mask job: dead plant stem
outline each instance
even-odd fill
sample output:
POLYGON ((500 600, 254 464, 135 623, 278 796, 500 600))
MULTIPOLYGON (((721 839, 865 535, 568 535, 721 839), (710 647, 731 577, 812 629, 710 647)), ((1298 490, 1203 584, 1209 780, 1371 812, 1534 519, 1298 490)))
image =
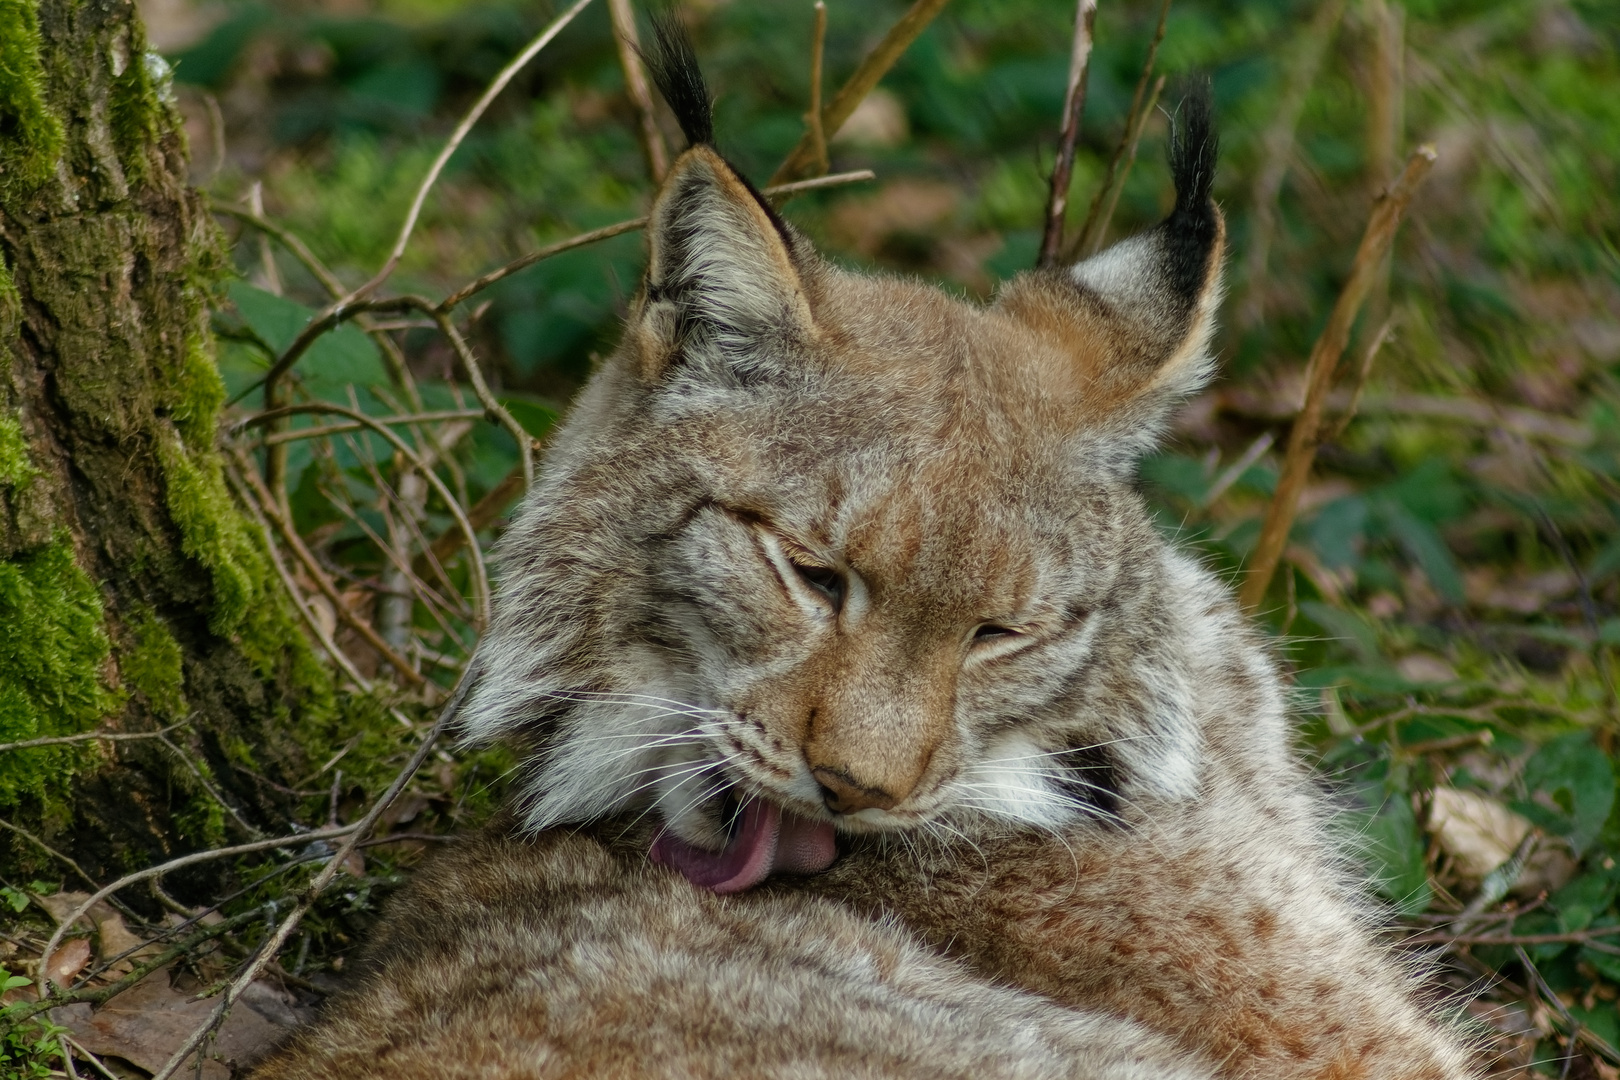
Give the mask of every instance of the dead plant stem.
POLYGON ((1151 96, 1147 92, 1158 50, 1164 37, 1171 0, 1163 0, 1156 28, 1137 83, 1120 141, 1111 158, 1102 184, 1094 195, 1084 223, 1067 253, 1068 261, 1090 255, 1100 247, 1127 176, 1134 161, 1140 136, 1166 82, 1163 76, 1153 83, 1151 96))
POLYGON ((826 175, 830 170, 830 161, 828 153, 826 135, 822 120, 822 90, 827 12, 824 0, 817 0, 814 6, 814 24, 812 41, 809 108, 806 117, 812 144, 815 165, 818 175, 826 175))
POLYGON ((1037 259, 1037 267, 1048 267, 1055 264, 1061 251, 1077 141, 1084 110, 1089 63, 1093 44, 1093 32, 1097 9, 1097 0, 1078 0, 1071 49, 1070 63, 1059 132, 1058 147, 1050 182, 1043 236, 1037 259))
MULTIPOLYGON (((834 137, 858 105, 871 91, 915 39, 935 18, 948 0, 916 0, 911 8, 893 25, 821 112, 821 126, 825 140, 834 137)), ((769 184, 781 184, 809 170, 816 162, 812 133, 807 130, 773 175, 769 184)))
POLYGON ((662 183, 669 166, 668 150, 658 123, 653 99, 645 71, 642 65, 639 47, 639 36, 630 0, 607 0, 621 68, 624 74, 627 94, 636 108, 640 139, 652 182, 656 185, 662 183))
POLYGON ((408 682, 414 685, 424 685, 425 678, 382 637, 369 621, 354 612, 296 530, 282 505, 276 500, 249 460, 239 460, 240 474, 257 500, 261 512, 267 517, 318 588, 332 605, 338 619, 351 627, 408 682))
POLYGON ((1404 211, 1437 157, 1433 148, 1425 144, 1411 155, 1401 176, 1375 204, 1346 281, 1307 362, 1304 404, 1292 428, 1278 483, 1240 591, 1240 600, 1245 610, 1253 614, 1261 605, 1285 545, 1319 444, 1325 403, 1356 317, 1390 247, 1404 211))
POLYGON ((292 910, 276 927, 225 991, 211 1016, 195 1030, 154 1076, 152 1080, 168 1080, 217 1028, 231 1008, 277 953, 315 901, 347 861, 359 842, 365 839, 385 811, 396 799, 430 753, 438 739, 452 719, 476 677, 476 659, 467 666, 455 692, 413 756, 363 818, 354 826, 333 856, 325 863, 292 910))

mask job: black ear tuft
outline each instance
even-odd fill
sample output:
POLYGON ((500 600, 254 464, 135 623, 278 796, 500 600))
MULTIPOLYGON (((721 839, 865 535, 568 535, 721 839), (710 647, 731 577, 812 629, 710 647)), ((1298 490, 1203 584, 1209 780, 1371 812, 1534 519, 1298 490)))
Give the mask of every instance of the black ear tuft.
POLYGON ((675 115, 690 145, 714 145, 712 102, 686 28, 672 11, 662 11, 652 15, 653 48, 644 55, 652 79, 675 115))
POLYGON ((1207 75, 1193 78, 1170 126, 1169 163, 1176 191, 1175 209, 1163 225, 1167 282, 1176 293, 1189 297, 1197 295, 1206 281, 1208 256, 1219 226, 1218 215, 1211 196, 1219 144, 1214 124, 1211 85, 1207 75))

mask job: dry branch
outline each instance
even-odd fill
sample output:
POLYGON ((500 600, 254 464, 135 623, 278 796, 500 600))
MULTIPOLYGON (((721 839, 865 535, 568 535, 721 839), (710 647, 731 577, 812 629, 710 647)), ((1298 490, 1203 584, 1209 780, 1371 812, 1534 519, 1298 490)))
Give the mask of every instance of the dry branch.
MULTIPOLYGON (((264 839, 238 845, 195 852, 126 875, 105 886, 100 887, 76 908, 63 918, 42 951, 38 966, 41 972, 48 972, 50 959, 73 924, 85 917, 96 904, 128 886, 149 879, 160 878, 176 870, 203 862, 282 847, 302 846, 312 842, 348 835, 357 829, 358 825, 347 825, 264 839)), ((42 999, 49 991, 49 980, 47 976, 39 982, 42 999)))
POLYGON ((184 723, 177 723, 157 731, 128 733, 93 732, 64 736, 44 737, 9 743, 0 744, 0 753, 43 746, 69 744, 90 741, 105 741, 110 742, 159 738, 182 727, 184 723))
MULTIPOLYGON (((520 468, 514 468, 468 511, 468 519, 475 530, 481 531, 497 520, 507 507, 523 490, 523 477, 520 468)), ((430 560, 441 564, 449 559, 467 543, 461 529, 448 529, 420 554, 413 563, 413 572, 424 577, 431 567, 430 560)), ((535 450, 542 444, 536 439, 535 450)))
POLYGON ((258 512, 269 520, 332 606, 337 617, 357 633, 409 682, 415 685, 426 685, 426 679, 379 634, 369 621, 354 612, 296 530, 283 508, 244 455, 239 458, 239 474, 247 483, 247 493, 255 497, 258 512))
POLYGON ((826 134, 822 121, 822 90, 827 12, 825 2, 818 0, 814 6, 814 20, 811 61, 810 102, 806 118, 812 143, 817 174, 824 175, 830 171, 830 161, 827 148, 826 134))
POLYGON ((1094 195, 1085 220, 1075 239, 1066 252, 1066 261, 1073 261, 1093 253, 1100 247, 1124 184, 1135 158, 1141 135, 1165 84, 1163 76, 1153 83, 1151 94, 1146 93, 1166 29, 1170 0, 1163 0, 1154 35, 1146 55, 1119 143, 1110 159, 1103 182, 1094 195))
POLYGON ((476 661, 466 667, 457 689, 412 757, 369 811, 352 829, 347 838, 312 881, 291 912, 284 918, 226 990, 212 1015, 195 1031, 154 1076, 152 1080, 169 1080, 218 1026, 235 1003, 275 956, 302 918, 359 844, 369 833, 423 763, 451 721, 475 678, 476 661))
MULTIPOLYGON (((912 7, 896 22, 821 112, 821 125, 824 138, 832 139, 861 102, 944 6, 947 0, 916 0, 912 7)), ((816 163, 812 134, 808 129, 772 177, 770 183, 776 186, 805 172, 816 163)))
POLYGON ((1093 31, 1097 8, 1096 0, 1078 0, 1072 43, 1070 64, 1059 133, 1058 148, 1050 183, 1043 236, 1037 259, 1037 266, 1046 267, 1056 263, 1062 245, 1075 150, 1085 104, 1087 75, 1093 42, 1093 31))
MULTIPOLYGON (((541 51, 589 4, 591 0, 578 0, 559 15, 496 75, 484 92, 469 109, 447 140, 419 186, 389 256, 373 278, 355 290, 345 300, 350 303, 370 295, 387 280, 403 256, 428 195, 451 157, 492 102, 527 64, 541 51)), ((337 305, 345 306, 344 300, 337 305)))
POLYGON ((627 93, 637 110, 640 139, 653 184, 661 184, 669 166, 668 150, 657 121, 654 103, 640 54, 638 32, 630 0, 606 0, 613 26, 620 63, 625 79, 627 93))
POLYGON ((1159 101, 1166 82, 1166 76, 1159 76, 1139 109, 1133 108, 1103 183, 1095 195, 1083 228, 1066 255, 1072 261, 1096 253, 1102 246, 1126 181, 1137 157, 1140 141, 1148 120, 1159 101), (1123 165, 1116 170, 1123 155, 1123 165))
POLYGON ((308 628, 328 655, 343 671, 360 691, 369 692, 372 682, 361 674, 350 659, 337 645, 314 614, 309 600, 304 595, 284 563, 270 525, 259 507, 259 499, 248 487, 248 483, 236 463, 226 458, 226 474, 238 496, 261 530, 267 552, 278 575, 308 628))
MULTIPOLYGON (((237 425, 238 429, 261 423, 271 423, 291 415, 307 413, 339 415, 369 429, 384 439, 414 467, 419 471, 438 494, 466 536, 473 565, 474 604, 477 612, 477 625, 480 630, 488 623, 489 587, 487 570, 476 538, 476 534, 459 502, 445 484, 419 456, 415 451, 382 423, 356 410, 322 402, 310 402, 259 413, 237 425)), ((289 520, 286 525, 290 545, 297 535, 289 520)), ((307 551, 300 538, 294 548, 307 551)), ((248 478, 258 488, 256 475, 248 478)), ((272 514, 272 521, 276 521, 277 507, 272 514)))
POLYGON ((1252 614, 1259 608, 1282 553, 1319 443, 1325 404, 1353 324, 1390 247, 1404 211, 1437 157, 1433 148, 1425 144, 1412 154, 1400 179, 1376 202, 1346 281, 1307 363, 1304 404, 1293 426, 1274 498, 1271 502, 1240 593, 1241 605, 1252 614))

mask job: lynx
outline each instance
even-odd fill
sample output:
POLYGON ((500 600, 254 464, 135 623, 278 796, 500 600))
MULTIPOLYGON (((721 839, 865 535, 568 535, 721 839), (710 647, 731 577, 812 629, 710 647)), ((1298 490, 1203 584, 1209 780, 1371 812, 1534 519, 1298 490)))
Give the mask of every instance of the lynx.
POLYGON ((1325 801, 1293 754, 1280 673, 1222 583, 1159 535, 1133 485, 1135 462, 1157 442, 1172 410, 1207 380, 1226 235, 1211 189, 1216 150, 1206 89, 1185 102, 1170 151, 1176 206, 1161 225, 1067 269, 1023 273, 983 307, 917 282, 844 271, 826 263, 713 148, 708 96, 686 45, 665 30, 654 73, 693 144, 670 171, 651 212, 647 274, 618 350, 594 375, 548 453, 542 476, 504 540, 501 599, 460 724, 470 740, 513 739, 528 759, 511 820, 426 870, 394 906, 364 982, 265 1076, 570 1075, 620 1071, 669 1075, 1029 1075, 1454 1080, 1473 1075, 1463 1044, 1420 1001, 1418 979, 1373 940, 1373 916, 1330 837, 1325 801))

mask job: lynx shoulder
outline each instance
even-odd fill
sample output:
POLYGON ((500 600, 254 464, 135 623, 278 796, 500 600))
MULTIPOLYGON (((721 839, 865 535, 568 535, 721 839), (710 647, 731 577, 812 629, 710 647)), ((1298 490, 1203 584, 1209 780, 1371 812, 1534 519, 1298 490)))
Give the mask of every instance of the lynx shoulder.
POLYGON ((1209 1080, 1213 1072, 1192 1062, 1168 1040, 1117 1017, 1066 1009, 1034 994, 992 985, 920 945, 892 921, 869 920, 825 900, 809 897, 715 896, 654 867, 615 857, 602 842, 556 829, 533 841, 490 829, 441 858, 398 897, 374 942, 358 985, 332 1005, 321 1022, 255 1075, 256 1080, 513 1080, 549 1077, 872 1077, 1133 1080, 1209 1080))
POLYGON ((1132 484, 1136 460, 1154 445, 1172 410, 1206 381, 1226 236, 1211 190, 1216 148, 1206 92, 1183 103, 1171 151, 1176 207, 1161 225, 1070 268, 1021 274, 983 307, 911 281, 848 272, 827 264, 709 144, 706 92, 682 43, 667 36, 654 72, 695 143, 673 167, 650 214, 648 271, 619 348, 584 390, 503 544, 503 591, 461 724, 469 740, 512 739, 530 758, 514 811, 523 840, 487 841, 439 865, 396 907, 378 954, 383 971, 337 1014, 355 1039, 404 993, 450 1003, 483 999, 462 984, 490 956, 496 1019, 443 1022, 491 1055, 508 1042, 585 1062, 694 1053, 741 1072, 769 1071, 807 1046, 860 1046, 849 1061, 887 1061, 885 1047, 931 1043, 946 1013, 965 1020, 956 1069, 1012 1025, 1040 1061, 1064 1039, 1032 998, 993 988, 1010 984, 1062 1004, 1092 1050, 1063 1066, 1089 1077, 1128 1067, 1233 1077, 1457 1080, 1471 1073, 1463 1048, 1419 1002, 1417 980, 1374 941, 1370 917, 1327 833, 1323 801, 1293 754, 1280 674, 1224 586, 1158 534, 1132 484), (623 815, 652 824, 597 885, 570 892, 531 868, 559 858, 609 858, 573 828, 623 815), (629 987, 664 971, 668 1014, 621 1032, 613 972, 629 987), (477 892, 483 881, 502 887, 466 924, 438 916, 432 895, 477 892), (776 989, 798 1001, 825 994, 832 1013, 781 1013, 776 989), (536 928, 527 944, 494 933, 507 923, 536 928), (967 995, 939 1013, 929 986, 967 995), (597 1016, 578 1042, 567 1010, 597 1016), (733 975, 759 997, 734 997, 733 975), (608 979, 582 992, 583 971, 608 979))

